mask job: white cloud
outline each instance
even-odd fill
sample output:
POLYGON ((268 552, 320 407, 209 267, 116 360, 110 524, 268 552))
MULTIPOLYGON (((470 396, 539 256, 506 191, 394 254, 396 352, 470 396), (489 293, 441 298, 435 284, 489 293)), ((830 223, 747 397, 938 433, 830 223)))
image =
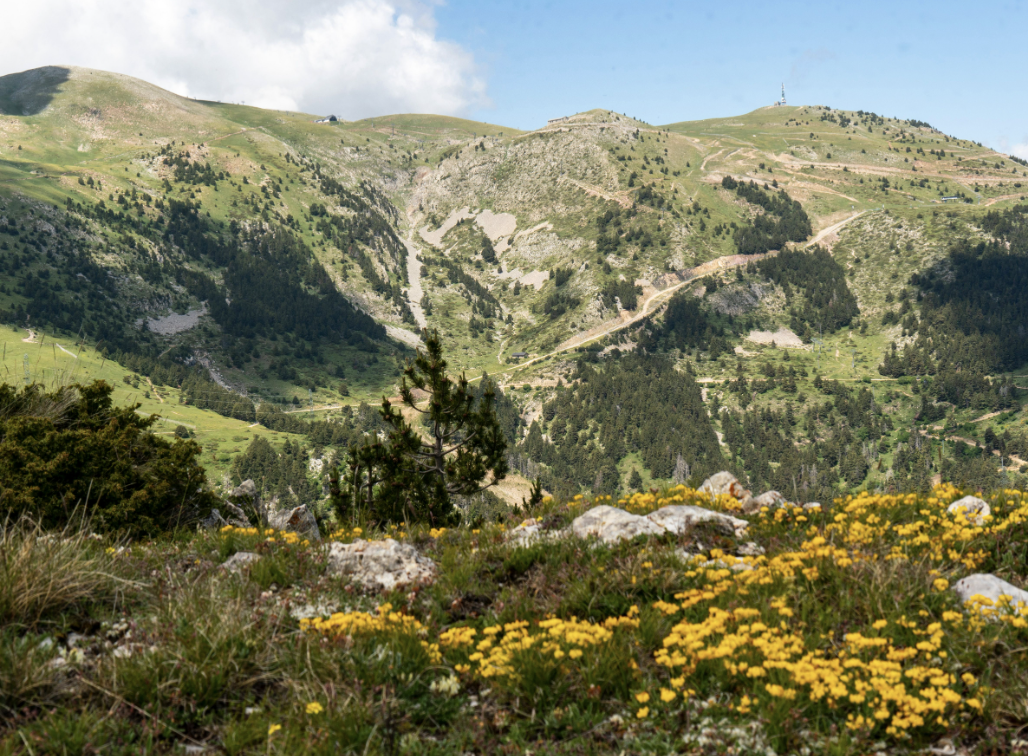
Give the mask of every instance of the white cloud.
POLYGON ((1028 160, 1028 143, 1024 143, 1020 144, 1014 145, 1009 154, 1023 159, 1028 160))
POLYGON ((0 49, 0 72, 8 73, 46 65, 70 64, 120 72, 141 78, 183 95, 322 114, 333 113, 349 119, 403 112, 463 115, 487 103, 485 85, 472 56, 458 45, 438 39, 431 5, 422 0, 140 0, 36 0, 11 4, 5 11, 6 41, 0 49))

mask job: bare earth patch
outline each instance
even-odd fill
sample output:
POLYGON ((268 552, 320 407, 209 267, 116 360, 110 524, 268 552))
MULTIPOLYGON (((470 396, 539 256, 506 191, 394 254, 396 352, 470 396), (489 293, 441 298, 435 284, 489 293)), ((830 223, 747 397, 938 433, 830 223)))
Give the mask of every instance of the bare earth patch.
POLYGON ((802 341, 794 332, 787 328, 779 328, 776 332, 764 331, 751 331, 746 340, 761 344, 769 344, 774 342, 777 347, 796 348, 806 348, 802 341))
POLYGON ((164 335, 173 335, 191 329, 199 323, 201 317, 207 313, 206 305, 197 310, 192 310, 184 314, 172 313, 161 318, 152 318, 147 320, 147 327, 150 331, 164 335))
POLYGON ((549 271, 545 271, 535 270, 528 273, 523 273, 517 268, 499 274, 500 278, 513 279, 519 282, 523 286, 533 286, 538 292, 549 278, 549 271))
POLYGON ((439 246, 447 232, 453 228, 462 220, 476 217, 472 211, 466 206, 452 212, 438 229, 432 231, 426 226, 419 230, 419 233, 424 240, 434 246, 439 246))
POLYGON ((491 242, 495 242, 502 237, 509 236, 514 233, 517 223, 515 216, 509 213, 502 213, 496 214, 487 209, 481 212, 476 218, 476 222, 483 230, 489 238, 491 242))

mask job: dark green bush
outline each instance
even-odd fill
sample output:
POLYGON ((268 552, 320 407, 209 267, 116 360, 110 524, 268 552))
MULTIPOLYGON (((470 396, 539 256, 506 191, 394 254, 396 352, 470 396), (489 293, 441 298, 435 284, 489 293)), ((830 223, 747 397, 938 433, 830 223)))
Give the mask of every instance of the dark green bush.
POLYGON ((95 530, 132 536, 150 536, 189 524, 208 514, 218 500, 207 488, 205 473, 197 461, 201 449, 195 442, 177 439, 170 443, 149 431, 156 418, 137 415, 138 406, 112 407, 112 387, 101 380, 91 384, 63 387, 49 392, 38 384, 19 390, 6 384, 0 385, 0 517, 28 515, 45 528, 62 528, 76 512, 90 519, 95 530))

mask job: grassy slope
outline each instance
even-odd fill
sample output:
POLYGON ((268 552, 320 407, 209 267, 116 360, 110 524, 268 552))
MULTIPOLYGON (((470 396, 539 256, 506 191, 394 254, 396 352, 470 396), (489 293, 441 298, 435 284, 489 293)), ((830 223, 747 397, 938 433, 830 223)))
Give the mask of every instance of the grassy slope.
POLYGON ((261 436, 276 444, 295 436, 274 431, 180 403, 180 391, 170 387, 152 387, 145 378, 140 378, 111 360, 107 360, 90 347, 77 345, 73 339, 43 335, 33 343, 26 343, 27 331, 0 326, 0 352, 3 356, 0 381, 17 386, 24 384, 27 366, 29 379, 49 387, 103 380, 114 387, 113 400, 116 405, 138 404, 140 414, 156 414, 160 418, 153 428, 158 435, 171 435, 176 425, 184 425, 203 449, 202 461, 212 480, 221 481, 228 472, 232 456, 244 450, 253 438, 261 436))
MULTIPOLYGON (((733 253, 730 236, 713 234, 714 227, 746 220, 748 210, 717 186, 722 175, 768 182, 774 180, 804 203, 817 231, 864 209, 869 214, 843 230, 836 246, 843 255, 868 325, 866 334, 840 334, 829 341, 826 369, 846 373, 851 341, 858 346, 857 378, 872 374, 892 335, 878 328, 882 291, 942 254, 953 229, 932 220, 939 194, 965 193, 997 208, 1020 200, 1021 169, 988 149, 889 119, 869 129, 857 119, 848 128, 820 119, 827 111, 813 107, 763 108, 741 116, 656 127, 599 109, 532 133, 445 117, 410 114, 317 125, 312 116, 233 105, 186 100, 130 78, 77 68, 45 111, 29 116, 0 116, 0 194, 61 205, 67 197, 86 202, 133 188, 161 195, 162 169, 143 157, 171 140, 201 153, 214 166, 251 179, 249 186, 191 189, 216 220, 247 219, 252 211, 241 201, 257 194, 256 183, 265 178, 282 181, 285 189, 276 212, 302 218, 313 201, 331 205, 284 155, 306 156, 347 185, 366 179, 381 187, 399 210, 400 235, 411 237, 426 264, 423 287, 435 306, 428 322, 443 332, 452 364, 471 373, 511 371, 506 355, 519 350, 544 354, 575 333, 611 320, 615 313, 598 305, 603 284, 621 277, 641 281, 647 294, 667 284, 662 275, 733 253), (551 226, 519 238, 499 259, 505 270, 544 271, 574 263, 583 269, 566 286, 580 304, 555 320, 541 313, 541 303, 554 291, 552 282, 514 296, 506 279, 479 259, 481 229, 470 223, 449 232, 434 252, 416 231, 465 206, 515 214, 519 234, 544 222, 551 226), (616 255, 597 256, 595 217, 632 199, 627 180, 634 171, 636 187, 651 183, 678 215, 644 208, 623 227, 651 233, 654 246, 625 243, 616 255), (467 328, 471 308, 431 260, 441 253, 461 262, 502 304, 502 317, 475 339, 467 328), (80 176, 104 181, 103 193, 76 184, 80 176), (918 155, 916 149, 946 149, 945 159, 918 155), (898 255, 886 255, 885 237, 900 242, 898 255), (707 211, 701 218, 687 213, 694 201, 707 211), (910 180, 931 182, 911 188, 910 180)), ((397 354, 392 348, 374 365, 347 348, 326 350, 327 365, 297 363, 298 383, 259 374, 270 362, 264 357, 241 371, 221 369, 228 379, 264 394, 307 399, 306 378, 329 384, 312 395, 319 406, 374 399, 393 390, 397 354), (343 399, 323 374, 333 363, 346 365, 351 397, 343 399)), ((401 327, 396 310, 371 293, 352 264, 344 281, 337 252, 323 243, 310 223, 300 222, 300 234, 333 273, 341 288, 384 322, 401 327)), ((553 377, 553 361, 519 373, 517 380, 553 377)), ((944 209, 962 221, 978 208, 956 203, 944 209)), ((0 81, 0 99, 11 113, 9 78, 0 81)))
POLYGON ((538 521, 547 540, 521 544, 508 537, 520 516, 474 529, 358 529, 350 522, 329 537, 333 541, 396 539, 437 564, 433 581, 379 592, 332 573, 326 549, 290 533, 206 532, 122 549, 74 533, 60 541, 0 524, 0 553, 14 554, 0 590, 0 708, 0 755, 81 752, 85 743, 103 743, 106 754, 180 753, 186 743, 238 754, 506 754, 733 753, 906 754, 953 748, 968 754, 1014 753, 1026 722, 1025 618, 1004 612, 1004 621, 986 621, 948 588, 971 572, 994 572, 1023 585, 1026 498, 1010 490, 991 498, 992 517, 980 527, 945 509, 962 493, 942 485, 926 496, 865 496, 813 511, 791 506, 746 516, 729 496, 716 501, 683 487, 629 497, 617 504, 639 515, 683 502, 726 512, 749 521, 744 537, 704 526, 610 544, 577 539, 566 526, 598 501, 543 502, 527 514, 538 521), (235 574, 220 567, 240 550, 259 555, 235 574))

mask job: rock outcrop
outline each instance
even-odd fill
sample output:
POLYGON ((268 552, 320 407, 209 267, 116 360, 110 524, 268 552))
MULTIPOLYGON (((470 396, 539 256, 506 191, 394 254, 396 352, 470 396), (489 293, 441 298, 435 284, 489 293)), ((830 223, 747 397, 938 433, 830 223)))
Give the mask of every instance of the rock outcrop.
POLYGON ((292 509, 271 511, 267 513, 267 525, 276 530, 296 532, 311 541, 319 541, 321 537, 317 522, 313 514, 304 504, 292 509))
POLYGON ((528 519, 508 532, 507 536, 507 540, 514 542, 522 546, 527 546, 536 542, 542 535, 542 529, 539 523, 533 519, 528 519))
POLYGON ((751 499, 743 508, 745 512, 750 513, 758 512, 765 507, 772 509, 784 506, 787 502, 786 497, 777 491, 771 490, 751 499))
POLYGON ((673 533, 680 534, 690 529, 698 523, 711 523, 727 536, 737 537, 746 532, 748 525, 747 521, 692 505, 670 505, 655 511, 646 516, 650 521, 673 533))
POLYGON ((582 538, 595 536, 605 543, 613 543, 643 535, 660 535, 666 532, 680 534, 700 523, 713 523, 716 528, 728 536, 740 537, 745 534, 748 524, 745 520, 691 505, 676 505, 664 507, 645 516, 636 515, 608 505, 601 505, 587 511, 573 521, 571 529, 575 536, 582 538))
POLYGON ((732 473, 725 471, 721 471, 706 479, 698 490, 713 497, 726 494, 732 496, 742 503, 744 511, 747 511, 748 507, 752 506, 752 493, 744 487, 732 473))
POLYGON ((960 598, 965 603, 977 596, 987 599, 997 604, 1002 596, 1009 597, 1009 607, 1020 614, 1028 616, 1028 592, 1013 585, 991 574, 983 574, 979 573, 968 576, 955 583, 952 589, 960 598))
POLYGON ((974 496, 969 495, 951 503, 947 508, 947 512, 952 513, 962 512, 969 522, 977 526, 981 526, 986 522, 984 518, 991 515, 991 507, 983 500, 974 496))
POLYGON ((582 538, 595 536, 605 543, 612 543, 642 535, 659 535, 665 532, 665 528, 645 517, 631 514, 623 510, 607 505, 601 505, 589 510, 574 520, 572 524, 572 530, 575 536, 582 538))
POLYGON ((433 582, 436 574, 436 565, 432 560, 420 554, 414 546, 389 539, 371 542, 360 539, 348 544, 330 543, 328 551, 328 565, 330 573, 350 578, 364 587, 375 590, 390 590, 398 586, 433 582))
POLYGON ((244 567, 259 559, 259 555, 252 552, 237 552, 220 565, 220 569, 233 573, 238 572, 244 567))

